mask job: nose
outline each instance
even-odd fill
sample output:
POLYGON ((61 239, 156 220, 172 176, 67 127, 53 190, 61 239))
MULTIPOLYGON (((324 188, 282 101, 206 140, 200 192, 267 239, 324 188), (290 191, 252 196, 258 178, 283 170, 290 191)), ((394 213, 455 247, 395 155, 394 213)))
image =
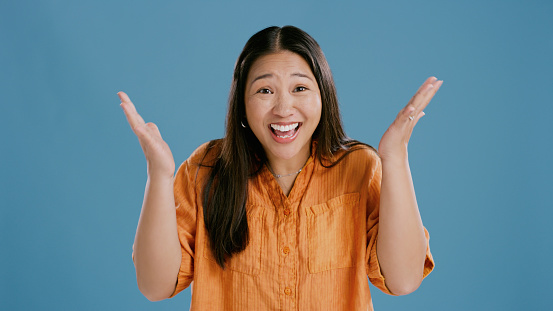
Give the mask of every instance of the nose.
POLYGON ((293 98, 288 94, 284 92, 279 92, 275 98, 272 111, 276 115, 280 117, 287 117, 291 116, 294 112, 294 107, 293 98))

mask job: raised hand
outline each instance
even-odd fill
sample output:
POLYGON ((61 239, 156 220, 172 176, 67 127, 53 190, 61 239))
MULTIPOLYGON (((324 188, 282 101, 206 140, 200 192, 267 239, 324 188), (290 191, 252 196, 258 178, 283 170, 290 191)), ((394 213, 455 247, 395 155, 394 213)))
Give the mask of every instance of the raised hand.
POLYGON ((423 278, 427 244, 425 233, 419 211, 408 160, 407 147, 413 129, 424 113, 423 111, 443 83, 434 77, 430 77, 422 85, 408 103, 399 113, 394 121, 383 135, 379 145, 379 151, 382 161, 382 174, 380 198, 379 225, 377 241, 377 251, 382 273, 386 278, 386 285, 394 294, 408 294, 418 287, 423 278))
POLYGON ((143 119, 137 112, 135 107, 125 92, 117 92, 121 101, 120 105, 124 111, 129 124, 139 141, 145 155, 147 163, 148 174, 149 178, 173 178, 175 168, 175 164, 173 156, 169 147, 163 139, 157 126, 153 123, 146 123, 143 119))
POLYGON ((394 121, 384 134, 379 144, 378 151, 383 160, 388 159, 407 159, 407 146, 412 133, 413 129, 421 117, 425 115, 423 111, 441 86, 443 81, 433 77, 429 77, 422 85, 404 108, 399 113, 394 121))

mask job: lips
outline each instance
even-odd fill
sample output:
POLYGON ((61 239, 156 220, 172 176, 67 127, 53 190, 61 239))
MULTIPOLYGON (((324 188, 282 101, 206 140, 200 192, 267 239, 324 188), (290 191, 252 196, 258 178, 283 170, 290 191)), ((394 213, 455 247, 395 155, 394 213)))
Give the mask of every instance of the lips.
POLYGON ((296 137, 300 127, 301 127, 302 123, 295 122, 297 123, 281 124, 270 124, 269 128, 272 134, 272 137, 278 142, 284 143, 293 141, 296 137))

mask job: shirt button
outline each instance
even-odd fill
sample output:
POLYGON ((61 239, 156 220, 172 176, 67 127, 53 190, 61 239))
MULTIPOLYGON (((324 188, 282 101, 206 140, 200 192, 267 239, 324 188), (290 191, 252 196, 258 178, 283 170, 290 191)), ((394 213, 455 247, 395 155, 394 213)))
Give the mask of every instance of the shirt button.
POLYGON ((282 248, 284 249, 282 250, 285 255, 286 255, 290 252, 290 248, 286 246, 287 247, 282 248))
POLYGON ((284 216, 288 216, 290 214, 290 210, 291 209, 287 208, 285 209, 284 210, 284 216))
POLYGON ((284 293, 289 296, 290 294, 291 296, 292 290, 291 289, 287 287, 286 289, 285 287, 284 293))

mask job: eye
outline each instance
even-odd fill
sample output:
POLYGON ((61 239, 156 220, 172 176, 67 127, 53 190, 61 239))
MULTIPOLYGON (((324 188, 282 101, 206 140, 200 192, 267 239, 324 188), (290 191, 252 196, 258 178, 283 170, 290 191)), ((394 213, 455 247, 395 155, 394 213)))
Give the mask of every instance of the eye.
POLYGON ((257 93, 266 94, 272 94, 272 91, 266 88, 262 88, 258 90, 257 93))
POLYGON ((302 92, 306 90, 307 90, 307 88, 303 86, 299 86, 295 88, 294 91, 295 92, 302 92))

